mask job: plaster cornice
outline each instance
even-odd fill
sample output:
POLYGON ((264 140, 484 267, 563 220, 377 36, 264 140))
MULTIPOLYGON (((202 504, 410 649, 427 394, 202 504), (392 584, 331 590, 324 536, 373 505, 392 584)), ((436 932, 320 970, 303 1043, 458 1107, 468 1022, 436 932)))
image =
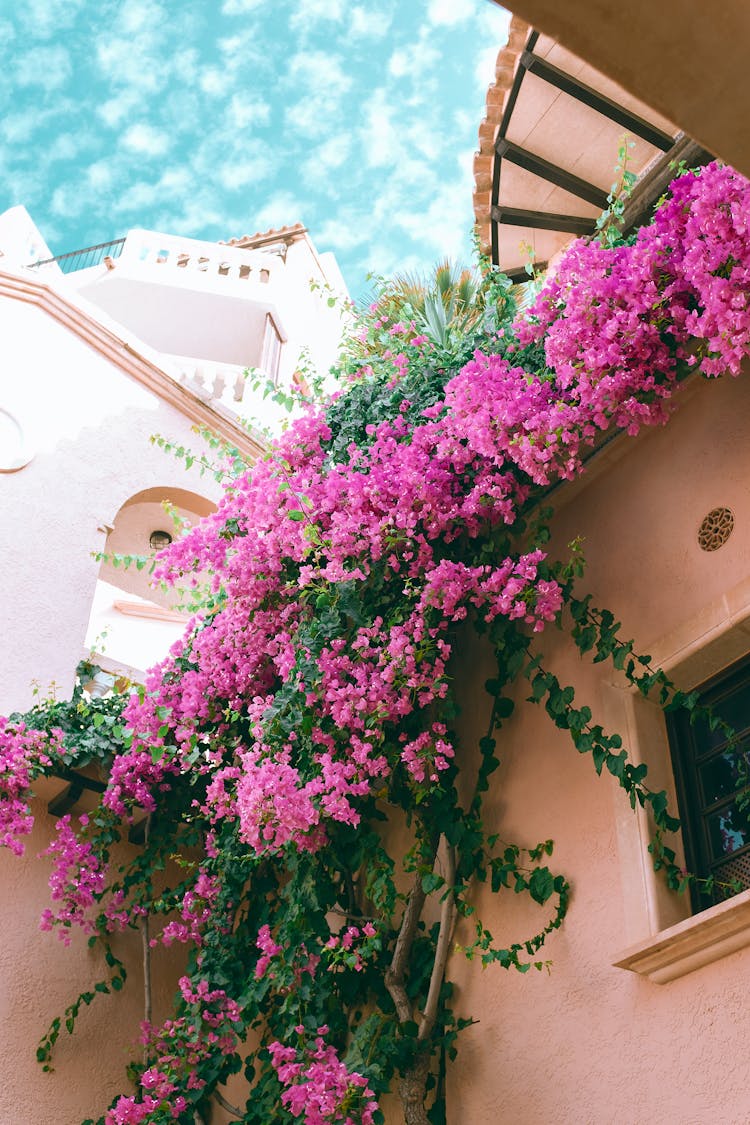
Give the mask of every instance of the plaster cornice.
POLYGON ((36 279, 0 270, 0 297, 19 301, 36 306, 161 400, 178 411, 199 427, 205 428, 236 447, 252 462, 265 454, 265 447, 238 424, 228 411, 207 401, 177 381, 135 346, 101 323, 96 318, 45 283, 36 279))

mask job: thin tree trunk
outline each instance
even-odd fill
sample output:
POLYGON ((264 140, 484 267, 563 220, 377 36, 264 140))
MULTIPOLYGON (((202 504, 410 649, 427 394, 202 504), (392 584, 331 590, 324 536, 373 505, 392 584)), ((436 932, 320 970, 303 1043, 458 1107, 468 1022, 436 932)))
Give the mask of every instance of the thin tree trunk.
MULTIPOLYGON (((144 1021, 150 1025, 152 1020, 152 994, 149 913, 148 912, 141 917, 141 927, 142 955, 144 990, 144 1021)), ((148 844, 151 816, 149 812, 146 819, 144 839, 144 847, 148 844)), ((144 1044, 143 1056, 144 1064, 148 1063, 148 1045, 144 1044)))
POLYGON ((399 1083, 399 1091, 404 1111, 405 1125, 430 1125, 425 1104, 426 1100, 426 1087, 429 1070, 429 1047, 425 1046, 419 1053, 413 1065, 404 1074, 399 1083))
MULTIPOLYGON (((403 1074, 399 1082, 399 1092, 404 1112, 405 1125, 429 1125, 426 1106, 427 1086, 430 1063, 430 1041, 436 1020, 440 992, 443 982, 455 915, 454 893, 455 871, 455 849, 446 843, 447 872, 445 892, 433 966, 425 1007, 419 1022, 417 1054, 412 1065, 403 1074)), ((426 898, 422 885, 422 876, 417 874, 407 900, 391 965, 386 973, 385 983, 393 1001, 399 1021, 404 1024, 415 1017, 405 986, 405 975, 418 925, 426 898)), ((434 857, 437 852, 437 841, 431 849, 434 857)))

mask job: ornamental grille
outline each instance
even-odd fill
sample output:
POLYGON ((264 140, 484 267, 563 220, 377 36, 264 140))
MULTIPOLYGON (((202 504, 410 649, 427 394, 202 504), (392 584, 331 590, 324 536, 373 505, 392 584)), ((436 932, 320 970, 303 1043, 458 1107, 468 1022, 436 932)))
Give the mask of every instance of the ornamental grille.
POLYGON ((705 551, 710 552, 719 549, 728 539, 734 529, 734 516, 730 508, 723 506, 711 510, 704 518, 699 528, 698 537, 699 546, 705 551))
MULTIPOLYGON (((743 889, 750 887, 750 851, 724 862, 714 870, 715 879, 723 884, 731 883, 737 881, 743 889)), ((719 901, 731 896, 736 892, 717 886, 714 897, 719 901)))

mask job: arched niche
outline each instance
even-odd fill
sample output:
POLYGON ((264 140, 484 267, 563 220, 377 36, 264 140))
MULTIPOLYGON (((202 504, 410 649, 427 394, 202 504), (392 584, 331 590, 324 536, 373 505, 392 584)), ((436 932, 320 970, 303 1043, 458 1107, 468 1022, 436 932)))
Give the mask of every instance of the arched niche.
POLYGON ((128 567, 115 566, 112 560, 114 556, 145 556, 151 561, 158 551, 151 545, 155 540, 155 533, 164 532, 176 539, 188 528, 193 526, 216 509, 216 504, 198 493, 184 489, 165 486, 157 486, 137 492, 124 502, 116 514, 106 540, 106 557, 100 568, 99 579, 123 591, 165 607, 171 607, 179 599, 174 591, 163 591, 152 585, 150 564, 139 570, 134 564, 128 567), (166 510, 166 504, 173 513, 176 519, 166 510))

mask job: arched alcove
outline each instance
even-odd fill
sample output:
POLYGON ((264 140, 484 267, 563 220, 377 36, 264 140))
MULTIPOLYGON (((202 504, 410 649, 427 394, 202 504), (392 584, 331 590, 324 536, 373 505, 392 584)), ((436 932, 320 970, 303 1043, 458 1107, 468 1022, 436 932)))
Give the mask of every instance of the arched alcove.
POLYGON ((194 491, 166 486, 156 486, 135 493, 122 504, 109 527, 90 617, 86 643, 89 650, 96 653, 97 662, 112 670, 122 669, 137 676, 163 657, 185 627, 188 616, 178 609, 181 596, 178 590, 164 590, 153 584, 151 563, 168 536, 174 540, 216 509, 215 503, 194 491), (128 557, 147 560, 139 566, 133 560, 127 567, 122 560, 128 557))
POLYGON ((122 504, 115 516, 105 546, 107 558, 101 563, 99 578, 127 593, 136 595, 166 607, 175 605, 176 596, 173 591, 165 592, 153 587, 149 564, 139 570, 134 564, 125 569, 122 565, 114 566, 114 556, 142 556, 152 559, 157 552, 151 542, 155 533, 164 532, 176 540, 183 530, 194 525, 215 510, 216 504, 199 494, 185 489, 158 486, 137 492, 122 504))

